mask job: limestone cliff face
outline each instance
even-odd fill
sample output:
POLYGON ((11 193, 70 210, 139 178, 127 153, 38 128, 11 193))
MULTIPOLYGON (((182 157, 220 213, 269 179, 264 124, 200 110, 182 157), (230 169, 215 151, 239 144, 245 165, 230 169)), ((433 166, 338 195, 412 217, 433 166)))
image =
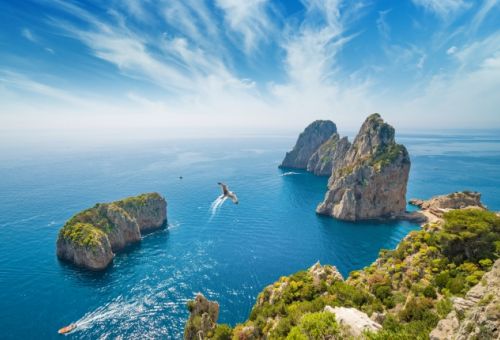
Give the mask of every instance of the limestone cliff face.
POLYGON ((350 146, 350 143, 346 137, 340 138, 338 134, 334 133, 326 142, 322 144, 309 160, 307 166, 307 170, 319 176, 330 176, 335 165, 342 161, 346 153, 350 146))
POLYGON ((108 237, 102 232, 95 236, 95 244, 88 244, 74 241, 66 237, 59 237, 57 241, 57 256, 62 259, 70 261, 78 266, 85 267, 92 270, 99 270, 108 266, 108 265, 113 259, 114 255, 108 237))
POLYGON ((500 339, 500 260, 496 260, 492 270, 484 275, 483 279, 466 294, 465 298, 456 297, 452 299, 453 305, 453 309, 446 318, 439 321, 438 325, 430 334, 430 340, 452 339, 455 340, 478 339, 500 339))
POLYGON ((163 227, 166 221, 166 200, 156 193, 150 193, 124 199, 117 202, 97 204, 92 208, 80 212, 67 221, 59 233, 57 243, 57 255, 60 259, 68 261, 80 266, 95 270, 105 269, 112 261, 115 252, 130 244, 141 240, 141 233, 163 227))
POLYGON ((294 146, 293 150, 287 153, 280 167, 285 168, 305 169, 308 167, 308 163, 311 157, 318 149, 324 143, 337 132, 336 124, 328 120, 317 120, 310 124, 299 136, 295 146, 294 146))
POLYGON ((406 201, 406 188, 410 167, 410 160, 409 155, 405 147, 395 142, 395 131, 393 127, 383 121, 379 114, 373 114, 366 119, 354 141, 349 147, 345 154, 337 156, 340 161, 334 164, 332 175, 329 180, 328 189, 324 201, 317 208, 318 213, 332 216, 340 219, 352 221, 367 219, 373 219, 393 217, 405 213, 406 201))

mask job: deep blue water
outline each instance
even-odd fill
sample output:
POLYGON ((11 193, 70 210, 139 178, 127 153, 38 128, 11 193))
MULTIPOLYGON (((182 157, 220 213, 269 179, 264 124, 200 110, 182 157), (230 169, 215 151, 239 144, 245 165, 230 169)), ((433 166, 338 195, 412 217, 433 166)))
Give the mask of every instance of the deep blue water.
MULTIPOLYGON (((76 338, 146 337, 180 339, 187 315, 185 302, 199 291, 221 303, 220 322, 237 323, 246 319, 258 293, 266 286, 280 277, 308 267, 317 261, 336 265, 344 275, 372 263, 381 248, 393 248, 409 231, 419 227, 406 222, 386 224, 374 223, 346 223, 315 215, 314 210, 323 197, 327 180, 304 173, 284 177, 277 167, 284 154, 294 143, 294 136, 216 140, 187 140, 126 143, 107 147, 3 148, 0 152, 0 339, 57 338, 56 329, 76 321, 80 326, 69 336, 76 338), (117 255, 112 268, 100 274, 84 271, 59 262, 55 256, 55 242, 58 230, 71 215, 98 202, 110 201, 148 191, 158 191, 168 199, 169 229, 146 235, 142 242, 117 255), (226 181, 241 199, 238 207, 227 201, 213 217, 209 206, 220 193, 216 181, 226 181)), ((398 141, 407 145, 412 158, 408 197, 426 198, 432 195, 467 189, 481 191, 485 202, 491 209, 500 210, 500 138, 498 133, 400 135, 398 141)))

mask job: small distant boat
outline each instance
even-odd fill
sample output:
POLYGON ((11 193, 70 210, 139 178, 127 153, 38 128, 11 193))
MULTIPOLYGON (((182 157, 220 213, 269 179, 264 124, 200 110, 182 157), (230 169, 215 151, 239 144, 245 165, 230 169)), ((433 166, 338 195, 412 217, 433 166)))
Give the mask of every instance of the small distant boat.
POLYGON ((60 334, 66 334, 71 332, 72 331, 77 328, 77 325, 75 324, 71 324, 67 326, 59 329, 58 332, 60 334))

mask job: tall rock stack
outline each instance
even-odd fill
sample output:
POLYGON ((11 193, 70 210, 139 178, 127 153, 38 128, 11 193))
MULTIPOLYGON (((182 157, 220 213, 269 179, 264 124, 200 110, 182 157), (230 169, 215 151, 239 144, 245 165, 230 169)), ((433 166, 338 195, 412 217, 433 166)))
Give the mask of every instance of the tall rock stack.
POLYGON ((299 136, 295 146, 292 151, 286 153, 286 155, 280 167, 283 168, 306 169, 308 168, 308 164, 313 154, 315 154, 322 145, 326 142, 335 134, 338 138, 336 125, 332 121, 326 120, 317 120, 310 124, 299 136))
POLYGON ((317 208, 318 213, 332 216, 339 219, 353 221, 367 219, 375 219, 396 217, 405 212, 406 204, 406 189, 410 167, 410 160, 409 155, 405 147, 395 142, 395 129, 384 121, 379 114, 372 114, 366 119, 354 141, 343 155, 339 154, 335 156, 339 161, 335 163, 328 185, 328 190, 323 201, 317 208))

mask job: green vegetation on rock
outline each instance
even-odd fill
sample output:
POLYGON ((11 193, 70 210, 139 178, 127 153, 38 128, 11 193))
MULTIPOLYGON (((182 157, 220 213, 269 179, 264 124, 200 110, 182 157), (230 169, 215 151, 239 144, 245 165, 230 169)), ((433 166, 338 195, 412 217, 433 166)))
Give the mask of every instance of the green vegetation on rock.
POLYGON ((77 222, 73 224, 66 224, 60 231, 60 237, 70 240, 76 244, 80 246, 89 247, 94 247, 99 246, 101 240, 105 235, 103 231, 88 223, 77 222))
POLYGON ((160 195, 157 193, 146 193, 140 195, 126 198, 119 201, 114 202, 116 205, 125 209, 135 209, 139 207, 143 207, 147 205, 147 203, 153 200, 158 200, 162 199, 160 195))

